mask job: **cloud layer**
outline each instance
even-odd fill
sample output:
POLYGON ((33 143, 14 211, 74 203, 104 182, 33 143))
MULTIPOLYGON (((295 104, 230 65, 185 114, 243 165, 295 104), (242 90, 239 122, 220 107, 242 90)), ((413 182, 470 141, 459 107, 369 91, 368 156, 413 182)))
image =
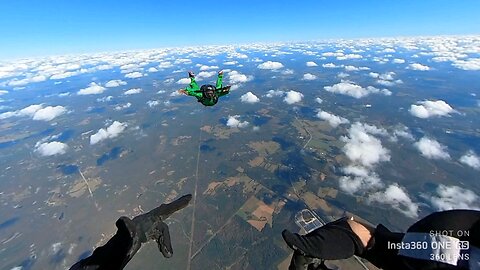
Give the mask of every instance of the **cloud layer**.
POLYGON ((365 88, 351 82, 345 81, 344 81, 331 86, 325 86, 324 89, 329 92, 341 94, 350 96, 358 99, 369 95, 370 94, 378 94, 380 93, 388 96, 392 94, 390 90, 384 89, 380 90, 372 86, 369 86, 365 88))
POLYGON ((66 108, 62 106, 48 106, 44 108, 42 104, 35 104, 26 107, 20 110, 7 112, 0 114, 0 119, 4 119, 12 117, 30 117, 34 120, 49 121, 67 112, 66 108))

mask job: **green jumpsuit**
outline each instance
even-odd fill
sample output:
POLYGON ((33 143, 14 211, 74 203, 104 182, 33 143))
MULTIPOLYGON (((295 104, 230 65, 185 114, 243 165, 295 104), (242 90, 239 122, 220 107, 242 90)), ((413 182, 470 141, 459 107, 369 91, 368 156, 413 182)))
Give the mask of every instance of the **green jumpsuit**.
MULTIPOLYGON (((191 77, 191 82, 187 88, 185 89, 187 94, 187 95, 196 97, 198 102, 200 102, 205 106, 211 106, 215 105, 218 101, 218 99, 219 98, 213 99, 205 98, 202 93, 199 86, 196 81, 194 77, 191 77)), ((220 90, 222 89, 223 74, 219 75, 218 75, 215 88, 216 90, 215 92, 218 98, 219 97, 226 95, 229 92, 220 90)))

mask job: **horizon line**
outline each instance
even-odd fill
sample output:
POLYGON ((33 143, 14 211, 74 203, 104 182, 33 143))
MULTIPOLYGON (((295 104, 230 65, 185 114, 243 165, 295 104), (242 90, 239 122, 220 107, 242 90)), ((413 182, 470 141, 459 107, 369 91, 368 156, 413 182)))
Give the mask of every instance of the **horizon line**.
POLYGON ((166 49, 185 48, 208 47, 220 47, 229 46, 238 47, 259 44, 283 44, 306 43, 313 43, 332 42, 345 41, 368 40, 373 40, 416 39, 424 39, 438 37, 448 37, 452 38, 457 37, 480 37, 480 33, 470 34, 451 34, 429 35, 408 35, 394 36, 372 37, 341 38, 328 38, 305 40, 274 41, 256 41, 236 43, 214 44, 181 45, 169 46, 160 46, 152 48, 130 48, 110 50, 103 50, 83 52, 76 52, 53 54, 47 54, 40 56, 28 56, 5 59, 1 59, 0 63, 20 61, 25 60, 35 60, 55 57, 66 56, 92 55, 97 54, 110 54, 130 52, 134 52, 156 50, 166 49))

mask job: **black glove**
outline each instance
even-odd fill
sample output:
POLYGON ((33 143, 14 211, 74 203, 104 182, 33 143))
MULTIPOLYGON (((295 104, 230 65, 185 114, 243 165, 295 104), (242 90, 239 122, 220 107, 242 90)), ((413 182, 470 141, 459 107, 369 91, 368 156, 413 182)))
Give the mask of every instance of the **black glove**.
POLYGON ((164 256, 168 258, 172 256, 173 252, 168 227, 163 221, 175 212, 187 206, 193 196, 186 195, 168 204, 163 204, 147 213, 138 216, 132 219, 126 217, 122 217, 117 220, 116 225, 118 229, 116 233, 106 244, 95 249, 92 255, 74 264, 70 269, 73 270, 98 270, 103 269, 114 270, 123 269, 141 247, 141 244, 152 240, 156 241, 159 249, 164 256))
POLYGON ((363 253, 364 248, 362 242, 358 237, 351 229, 346 219, 339 219, 339 220, 331 222, 303 236, 286 230, 281 233, 288 246, 294 250, 299 252, 305 256, 325 260, 332 260, 345 259, 357 254, 363 253))
MULTIPOLYGON (((192 198, 192 195, 188 194, 168 204, 163 204, 156 208, 146 213, 135 217, 131 220, 135 228, 135 233, 140 243, 145 243, 151 240, 156 240, 159 250, 163 255, 164 257, 169 258, 173 255, 173 253, 168 226, 163 221, 175 212, 187 206, 192 198)), ((120 219, 124 219, 127 217, 123 217, 120 219)))

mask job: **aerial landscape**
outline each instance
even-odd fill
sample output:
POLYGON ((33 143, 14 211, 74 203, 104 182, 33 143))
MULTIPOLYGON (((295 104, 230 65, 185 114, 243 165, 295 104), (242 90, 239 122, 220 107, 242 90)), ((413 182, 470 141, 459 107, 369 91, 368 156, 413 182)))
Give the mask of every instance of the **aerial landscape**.
MULTIPOLYGON (((191 205, 168 219, 175 255, 168 260, 160 256, 155 244, 146 244, 124 269, 185 269, 287 269, 292 252, 281 238, 282 230, 300 231, 293 218, 301 209, 309 208, 327 222, 349 214, 374 224, 381 223, 393 230, 404 230, 416 220, 434 211, 459 208, 480 209, 480 38, 478 34, 379 38, 340 38, 310 41, 272 42, 251 42, 223 45, 160 46, 155 49, 132 49, 93 53, 74 53, 0 60, 0 269, 66 269, 104 243, 116 232, 115 221, 122 215, 132 217, 185 194, 195 194, 191 205), (177 93, 189 84, 188 71, 195 71, 198 84, 214 84, 219 70, 224 72, 224 85, 231 85, 231 91, 214 106, 205 107, 192 98, 177 93)), ((336 262, 343 269, 360 269, 356 260, 336 262)))

